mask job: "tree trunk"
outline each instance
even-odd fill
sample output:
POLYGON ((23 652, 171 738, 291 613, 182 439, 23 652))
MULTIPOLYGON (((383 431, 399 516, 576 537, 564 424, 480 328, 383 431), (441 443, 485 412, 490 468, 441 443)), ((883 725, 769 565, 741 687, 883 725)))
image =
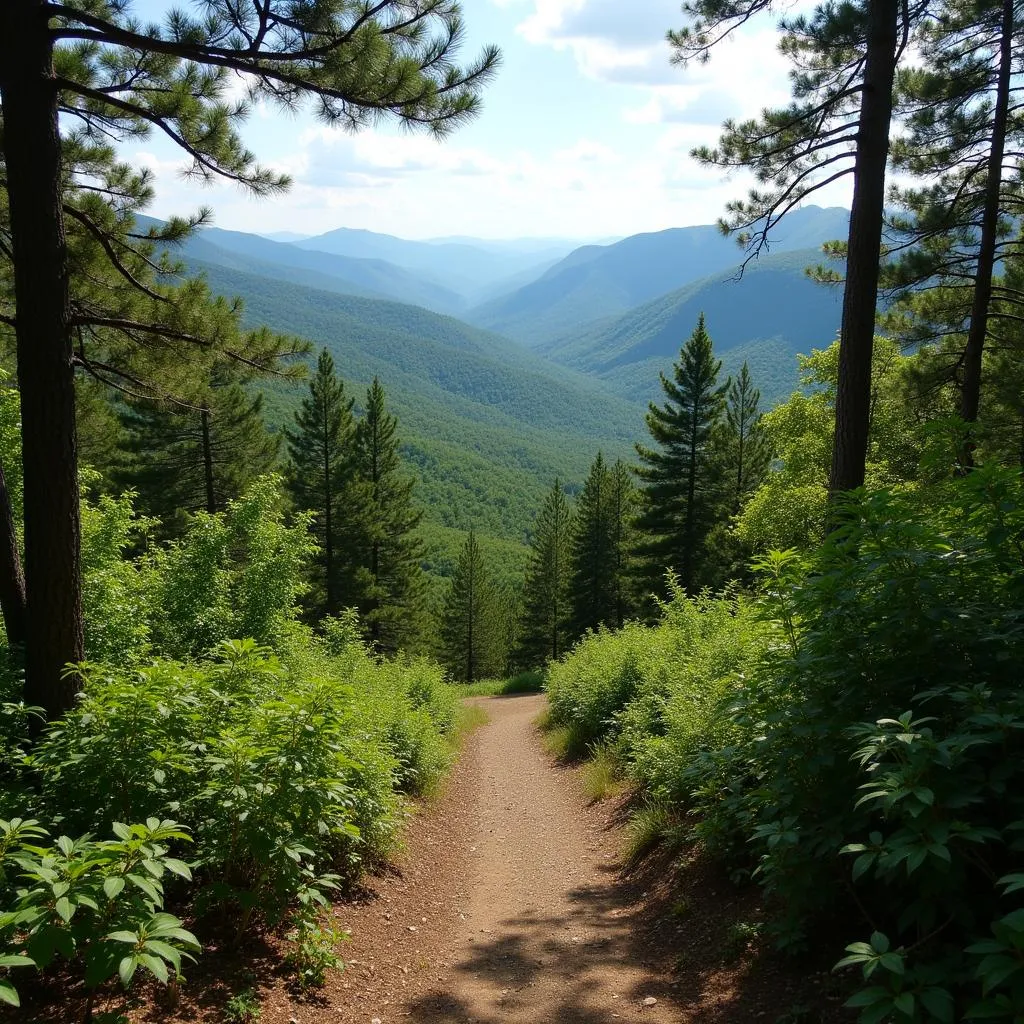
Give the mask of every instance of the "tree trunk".
MULTIPOLYGON (((991 146, 987 170, 983 216, 970 323, 963 361, 963 379, 960 415, 967 422, 976 422, 979 413, 983 352, 987 329, 994 271, 1011 79, 1012 49, 1014 26, 1014 0, 1003 0, 997 88, 993 118, 991 146)), ((964 455, 968 466, 973 462, 973 444, 969 444, 964 455)))
POLYGON ((44 4, 36 0, 8 0, 0 6, 0 95, 3 104, 4 147, 15 272, 17 366, 21 403, 24 473, 26 613, 26 701, 43 707, 49 719, 58 717, 72 706, 80 681, 76 675, 64 675, 65 665, 83 660, 84 646, 81 606, 80 535, 73 355, 67 257, 62 211, 61 151, 52 47, 44 4))
POLYGON ((842 316, 833 457, 829 485, 831 497, 864 485, 869 428, 872 364, 886 176, 896 55, 899 0, 869 0, 868 38, 858 130, 854 190, 849 229, 846 278, 842 316))
POLYGON ((23 648, 26 641, 26 609, 25 586, 14 518, 2 463, 0 465, 0 603, 9 646, 13 648, 23 648))
POLYGON ((217 512, 210 427, 210 415, 207 407, 203 407, 200 414, 201 422, 201 439, 203 451, 204 476, 206 500, 206 509, 208 513, 213 514, 217 512))

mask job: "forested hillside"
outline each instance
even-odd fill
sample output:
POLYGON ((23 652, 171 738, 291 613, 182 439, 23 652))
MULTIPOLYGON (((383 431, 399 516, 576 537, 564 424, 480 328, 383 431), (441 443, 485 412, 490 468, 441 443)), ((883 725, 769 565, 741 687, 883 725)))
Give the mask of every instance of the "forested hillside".
POLYGON ((625 313, 576 328, 555 339, 536 345, 536 351, 554 361, 604 381, 615 393, 636 402, 655 397, 658 375, 678 353, 680 337, 686 334, 702 312, 713 327, 716 349, 729 373, 737 373, 745 361, 749 363, 768 407, 789 394, 796 382, 796 355, 828 344, 838 332, 841 307, 841 291, 813 282, 804 271, 822 261, 820 250, 802 249, 764 256, 748 264, 742 273, 728 270, 694 282, 625 313))
MULTIPOLYGON (((725 238, 716 226, 706 225, 632 236, 611 245, 580 247, 535 281, 504 297, 497 298, 465 314, 473 323, 508 335, 528 346, 540 346, 568 334, 596 318, 624 312, 688 284, 726 270, 737 271, 744 256, 733 239, 725 238)), ((793 223, 779 228, 771 249, 777 253, 820 247, 826 242, 845 236, 848 214, 846 210, 811 207, 794 212, 793 223)))

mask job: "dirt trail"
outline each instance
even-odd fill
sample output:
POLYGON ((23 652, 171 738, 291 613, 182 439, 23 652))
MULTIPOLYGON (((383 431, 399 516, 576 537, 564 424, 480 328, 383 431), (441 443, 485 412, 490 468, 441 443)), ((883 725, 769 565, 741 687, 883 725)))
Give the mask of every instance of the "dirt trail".
POLYGON ((488 723, 479 733, 474 754, 477 778, 474 820, 465 881, 469 896, 449 948, 451 967, 447 983, 415 1001, 408 1011, 413 1019, 425 1022, 504 1022, 580 1024, 641 1016, 653 1023, 679 1019, 660 998, 664 984, 637 964, 629 907, 624 905, 617 882, 617 837, 597 828, 585 812, 576 779, 555 767, 541 749, 533 722, 545 704, 542 696, 487 701, 488 723), (643 1005, 650 996, 658 1003, 643 1005))

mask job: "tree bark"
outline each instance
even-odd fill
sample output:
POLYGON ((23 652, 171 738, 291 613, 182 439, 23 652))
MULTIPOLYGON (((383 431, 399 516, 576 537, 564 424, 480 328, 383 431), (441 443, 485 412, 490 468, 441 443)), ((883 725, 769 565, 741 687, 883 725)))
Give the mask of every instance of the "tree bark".
POLYGON ((81 601, 80 532, 72 332, 66 247, 62 211, 61 151, 52 47, 44 4, 38 0, 8 0, 0 6, 0 90, 4 121, 4 145, 14 264, 18 382, 20 390, 24 468, 26 626, 26 701, 41 706, 51 719, 71 708, 81 680, 74 674, 65 675, 65 665, 84 659, 81 601))
MULTIPOLYGON (((979 413, 983 352, 987 331, 995 258, 1012 68, 1014 20, 1014 0, 1003 0, 997 85, 992 130, 992 140, 987 169, 983 215, 970 322, 963 360, 963 378, 960 415, 967 422, 976 422, 979 413)), ((966 447, 965 459, 969 466, 973 461, 973 444, 966 447)))
POLYGON ((878 287, 886 175, 892 112, 899 11, 899 0, 869 0, 867 48, 858 128, 853 197, 849 229, 846 278, 841 327, 834 444, 829 488, 832 498, 864 484, 870 417, 871 373, 878 287))
POLYGON ((8 642, 10 648, 24 648, 26 640, 26 608, 25 585, 14 518, 2 463, 0 465, 0 607, 2 611, 8 642))

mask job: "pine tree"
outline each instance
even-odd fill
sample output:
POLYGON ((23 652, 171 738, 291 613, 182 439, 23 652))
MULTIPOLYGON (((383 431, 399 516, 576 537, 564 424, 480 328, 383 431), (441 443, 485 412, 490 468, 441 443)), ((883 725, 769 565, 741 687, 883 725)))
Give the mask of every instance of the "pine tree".
MULTIPOLYGON (((902 208, 892 218, 892 234, 900 242, 883 267, 884 283, 910 317, 890 317, 887 326, 912 346, 939 341, 948 350, 957 345, 956 359, 947 360, 947 380, 957 388, 960 417, 969 422, 977 421, 981 404, 983 351, 999 316, 997 304, 1014 319, 1021 315, 1022 296, 1002 286, 996 277, 1001 261, 1020 246, 1015 229, 1023 207, 1017 161, 1024 130, 1015 44, 1020 32, 1020 12, 1015 0, 941 0, 917 36, 918 65, 900 74, 897 88, 906 113, 906 134, 893 143, 893 162, 899 170, 916 176, 923 183, 893 190, 892 200, 902 208)), ((971 460, 971 445, 964 454, 971 460)))
MULTIPOLYGON (((72 705, 79 681, 63 669, 84 657, 74 376, 84 361, 108 377, 131 373, 130 363, 117 365, 89 356, 92 337, 118 335, 130 346, 174 340, 201 348, 209 339, 205 329, 196 335, 174 322, 176 310, 128 266, 134 261, 66 194, 77 168, 68 151, 74 138, 111 150, 118 142, 156 130, 187 153, 193 177, 232 179, 262 196, 286 188, 289 180, 258 165, 236 132, 251 107, 226 95, 235 73, 244 75, 251 95, 295 107, 309 96, 320 119, 354 129, 389 117, 442 134, 475 114, 481 85, 497 67, 499 53, 492 47, 465 69, 454 58, 464 30, 459 3, 449 0, 410 5, 402 0, 383 0, 372 5, 334 1, 302 4, 281 0, 249 4, 210 0, 194 16, 179 8, 167 11, 164 26, 136 17, 131 3, 72 0, 49 9, 35 0, 10 0, 0 5, 0 105, 3 111, 3 176, 10 230, 2 252, 12 258, 16 312, 1 311, 2 322, 15 328, 25 467, 26 696, 56 718, 72 705), (66 225, 74 221, 93 235, 122 286, 106 295, 134 291, 153 300, 136 317, 110 316, 101 304, 74 306, 66 225)), ((111 193, 92 193, 112 210, 124 197, 121 181, 111 193)))
POLYGON ((281 439, 268 433, 262 415, 263 395, 248 393, 227 363, 217 368, 198 406, 169 402, 137 401, 123 406, 124 447, 128 458, 117 474, 119 483, 137 490, 140 508, 159 519, 171 533, 181 526, 183 513, 224 511, 229 501, 239 498, 251 481, 275 468, 281 439))
POLYGON ((661 384, 667 400, 663 405, 650 404, 646 420, 649 431, 658 448, 635 447, 642 463, 636 472, 643 485, 643 509, 637 525, 643 535, 639 549, 647 560, 647 581, 659 592, 663 590, 662 578, 667 568, 676 571, 686 592, 695 593, 704 581, 702 575, 705 559, 703 545, 721 512, 720 475, 712 438, 722 421, 728 384, 718 385, 721 362, 715 359, 702 314, 690 339, 684 344, 670 380, 662 373, 661 384))
MULTIPOLYGON (((840 358, 830 490, 834 495, 863 485, 870 419, 870 389, 890 135, 893 118, 893 86, 898 63, 907 51, 906 41, 931 5, 900 4, 899 0, 855 0, 844 4, 821 3, 808 15, 783 19, 781 49, 792 60, 792 101, 783 108, 765 110, 758 119, 726 122, 718 148, 693 151, 698 160, 717 167, 751 169, 757 182, 746 201, 729 202, 723 227, 740 232, 740 238, 758 253, 780 219, 819 189, 849 175, 854 182, 845 258, 840 358)), ((690 0, 683 6, 691 24, 670 34, 676 63, 707 59, 712 49, 735 29, 772 7, 771 0, 690 0)))
POLYGON ((767 471, 771 458, 769 443, 761 424, 761 414, 759 410, 760 394, 750 377, 748 365, 744 362, 738 377, 730 382, 725 410, 725 418, 721 435, 720 450, 726 495, 726 507, 730 515, 737 515, 747 497, 759 486, 767 471))
POLYGON ((342 608, 358 606, 361 595, 359 588, 359 563, 367 545, 368 488, 359 477, 355 443, 356 425, 352 410, 355 399, 346 397, 344 381, 336 376, 334 360, 325 348, 319 356, 316 373, 310 383, 310 392, 296 412, 294 428, 285 431, 290 458, 287 481, 296 509, 314 511, 313 531, 321 551, 315 563, 315 579, 310 603, 315 617, 338 614, 342 608))
POLYGON ((556 479, 538 514, 531 543, 531 557, 524 586, 517 657, 525 666, 536 667, 549 659, 556 660, 564 653, 568 639, 569 615, 569 565, 572 514, 560 482, 556 479))
POLYGON ((471 529, 461 552, 445 605, 441 625, 442 659, 453 678, 470 683, 500 673, 504 654, 501 650, 502 630, 497 592, 491 579, 475 531, 471 529))
POLYGON ((582 636, 586 631, 615 623, 612 477, 600 451, 592 464, 577 503, 570 558, 571 630, 573 637, 582 636))
POLYGON ((416 641, 421 630, 424 607, 423 544, 416 531, 423 515, 412 503, 413 480, 402 474, 395 417, 386 411, 385 391, 376 377, 367 393, 365 413, 356 426, 355 441, 358 473, 368 489, 368 525, 362 564, 360 606, 369 639, 384 653, 393 653, 416 641))
POLYGON ((633 554, 635 546, 635 522, 638 496, 631 471, 622 460, 617 460, 610 470, 609 480, 610 580, 613 616, 609 624, 620 629, 637 608, 634 579, 633 554))

